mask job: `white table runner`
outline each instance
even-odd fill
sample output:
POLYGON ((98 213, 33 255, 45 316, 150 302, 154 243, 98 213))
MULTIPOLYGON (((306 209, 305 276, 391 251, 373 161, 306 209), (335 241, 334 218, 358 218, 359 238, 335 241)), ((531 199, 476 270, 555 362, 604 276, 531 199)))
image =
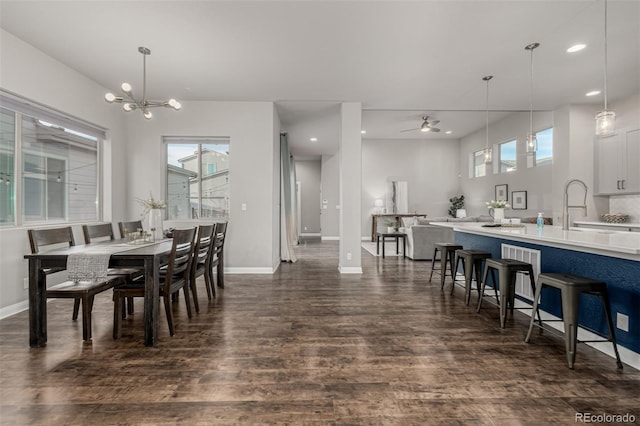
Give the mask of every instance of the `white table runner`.
POLYGON ((142 244, 130 244, 126 243, 110 245, 106 246, 102 245, 97 245, 93 247, 87 245, 82 253, 74 253, 68 255, 67 264, 68 279, 75 282, 82 281, 96 281, 103 280, 107 277, 108 271, 108 267, 111 254, 137 248, 143 246, 156 244, 153 242, 142 244))

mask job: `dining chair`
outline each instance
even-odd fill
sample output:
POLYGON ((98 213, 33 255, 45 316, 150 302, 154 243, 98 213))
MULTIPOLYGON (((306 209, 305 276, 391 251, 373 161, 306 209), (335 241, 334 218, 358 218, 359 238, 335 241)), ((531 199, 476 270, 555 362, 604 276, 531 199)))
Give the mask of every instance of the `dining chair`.
MULTIPOLYGON (((70 298, 74 300, 73 320, 77 320, 80 306, 82 303, 82 319, 83 341, 91 340, 91 315, 95 295, 103 291, 107 290, 124 281, 124 276, 112 276, 101 280, 83 281, 77 282, 69 280, 47 288, 46 293, 46 298, 70 298)), ((75 245, 72 228, 67 226, 62 228, 28 230, 30 245, 33 254, 39 253, 42 247, 47 247, 51 249, 62 246, 70 247, 75 245)), ((46 276, 56 272, 63 272, 66 268, 49 268, 43 270, 40 276, 45 280, 44 284, 39 281, 38 285, 46 285, 46 276)))
POLYGON ((215 224, 210 225, 203 225, 199 226, 194 248, 193 260, 191 267, 190 287, 193 295, 195 310, 199 313, 199 306, 196 282, 197 277, 204 276, 208 299, 211 300, 212 296, 211 292, 213 277, 210 266, 212 249, 214 240, 215 224))
MULTIPOLYGON (((115 240, 115 237, 111 223, 106 223, 104 224, 98 224, 84 225, 82 226, 85 243, 88 244, 99 241, 108 240, 115 240)), ((143 269, 131 268, 109 268, 107 274, 109 277, 121 276, 128 281, 133 281, 142 278, 144 274, 143 269)), ((134 312, 134 298, 127 298, 127 307, 126 307, 128 314, 132 315, 134 312)), ((126 314, 123 309, 123 315, 126 316, 126 314)))
MULTIPOLYGON (((73 234, 72 227, 42 229, 28 229, 28 235, 32 254, 36 254, 40 252, 42 248, 53 249, 65 245, 70 247, 75 245, 75 240, 73 234)), ((41 277, 45 280, 44 284, 46 287, 46 276, 66 270, 62 267, 58 268, 43 268, 41 277)), ((81 300, 81 298, 75 298, 72 319, 77 321, 81 300)))
MULTIPOLYGON (((211 255, 212 257, 210 264, 211 271, 216 267, 216 276, 217 286, 224 289, 224 242, 225 242, 227 226, 228 222, 218 222, 216 225, 213 251, 211 255)), ((211 291, 215 296, 215 287, 212 280, 211 285, 211 291)))
MULTIPOLYGON (((174 336, 174 328, 171 301, 171 296, 182 288, 187 308, 188 318, 192 317, 189 292, 189 286, 193 253, 195 242, 196 228, 174 230, 172 245, 167 264, 160 268, 160 295, 163 299, 170 335, 174 336)), ((121 316, 123 299, 129 297, 145 297, 145 286, 144 279, 126 283, 113 289, 114 301, 114 314, 113 339, 121 337, 122 320, 121 316)))
POLYGON ((118 224, 121 238, 125 238, 127 233, 137 232, 138 230, 143 229, 142 223, 140 219, 136 221, 120 222, 118 224))

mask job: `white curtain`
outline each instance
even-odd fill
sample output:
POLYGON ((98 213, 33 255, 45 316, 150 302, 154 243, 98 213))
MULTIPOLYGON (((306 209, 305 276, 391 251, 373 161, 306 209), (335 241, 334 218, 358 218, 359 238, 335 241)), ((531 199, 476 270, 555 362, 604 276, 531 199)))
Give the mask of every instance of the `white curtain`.
POLYGON ((297 213, 296 215, 297 203, 296 178, 293 158, 290 153, 287 135, 285 132, 280 135, 281 169, 281 198, 280 202, 281 208, 281 261, 295 262, 298 261, 292 248, 298 244, 297 225, 297 213))

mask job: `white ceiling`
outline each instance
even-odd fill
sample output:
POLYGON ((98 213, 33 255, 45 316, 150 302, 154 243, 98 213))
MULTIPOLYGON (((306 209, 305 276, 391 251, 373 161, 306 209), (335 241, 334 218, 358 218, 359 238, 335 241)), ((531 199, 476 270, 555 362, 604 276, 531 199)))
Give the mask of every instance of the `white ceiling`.
MULTIPOLYGON (((276 102, 283 129, 289 133, 295 156, 312 156, 335 152, 339 137, 339 102, 362 102, 364 127, 369 138, 458 138, 484 126, 485 88, 482 76, 494 75, 490 88, 491 110, 529 110, 529 53, 523 48, 532 41, 541 43, 534 56, 534 109, 546 110, 570 103, 602 103, 602 95, 586 99, 585 92, 603 88, 603 38, 604 4, 602 0, 420 1, 152 1, 1 1, 0 6, 1 27, 109 89, 116 90, 123 81, 131 82, 135 90, 141 86, 141 57, 136 47, 145 46, 153 52, 147 59, 147 97, 160 99, 276 102), (418 127, 425 112, 439 121, 443 132, 432 135, 399 130, 418 127), (570 55, 564 51, 578 41, 587 44, 586 50, 570 55), (317 143, 308 142, 313 135, 319 139, 317 143), (453 130, 450 136, 444 135, 444 130, 453 130)), ((640 0, 609 0, 608 85, 609 102, 640 91, 640 0)), ((492 112, 492 120, 504 114, 492 112)))

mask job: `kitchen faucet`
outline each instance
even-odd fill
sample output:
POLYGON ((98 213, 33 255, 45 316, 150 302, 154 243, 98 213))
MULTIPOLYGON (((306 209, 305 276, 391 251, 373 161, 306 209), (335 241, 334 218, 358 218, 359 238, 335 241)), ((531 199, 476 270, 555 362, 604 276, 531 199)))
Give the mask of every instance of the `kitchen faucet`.
POLYGON ((576 179, 572 179, 565 184, 564 192, 563 209, 563 223, 562 230, 569 230, 569 208, 579 208, 584 210, 584 216, 588 215, 587 214, 587 208, 586 201, 587 193, 588 189, 586 184, 582 180, 576 179), (568 198, 568 190, 570 186, 575 183, 581 184, 584 188, 584 200, 582 205, 569 205, 568 198))

